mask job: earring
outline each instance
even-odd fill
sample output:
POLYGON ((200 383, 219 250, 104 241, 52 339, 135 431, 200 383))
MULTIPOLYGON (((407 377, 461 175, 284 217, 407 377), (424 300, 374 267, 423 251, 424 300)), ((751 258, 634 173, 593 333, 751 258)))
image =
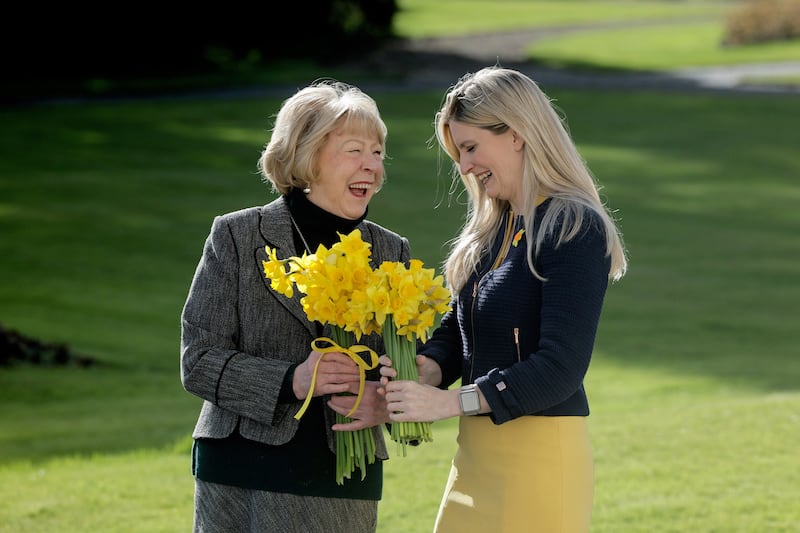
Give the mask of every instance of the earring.
POLYGON ((311 190, 310 185, 305 185, 307 186, 303 189, 303 193, 308 194, 312 191, 311 190))

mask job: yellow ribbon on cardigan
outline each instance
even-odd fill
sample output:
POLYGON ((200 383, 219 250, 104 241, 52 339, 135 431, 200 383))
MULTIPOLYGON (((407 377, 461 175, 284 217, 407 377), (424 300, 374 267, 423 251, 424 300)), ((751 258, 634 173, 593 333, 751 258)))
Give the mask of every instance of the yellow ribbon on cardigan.
POLYGON ((317 361, 315 365, 309 390, 303 405, 294 418, 299 420, 302 416, 310 403, 315 387, 318 367, 325 353, 336 352, 340 352, 349 356, 358 365, 360 378, 359 391, 354 406, 346 416, 348 417, 353 414, 360 404, 365 386, 366 375, 366 371, 377 367, 379 363, 377 353, 369 347, 362 345, 354 345, 347 348, 341 346, 328 337, 320 337, 311 342, 311 348, 323 354, 317 361), (369 354, 370 361, 368 364, 361 354, 369 354), (319 342, 325 342, 329 346, 320 346, 319 342))

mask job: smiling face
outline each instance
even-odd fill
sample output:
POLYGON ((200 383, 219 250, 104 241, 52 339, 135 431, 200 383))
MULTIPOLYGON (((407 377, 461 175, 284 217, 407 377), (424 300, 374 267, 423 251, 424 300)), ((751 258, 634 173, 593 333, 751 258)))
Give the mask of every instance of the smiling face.
POLYGON ((507 129, 504 133, 496 134, 489 130, 465 124, 452 119, 449 123, 450 134, 459 154, 459 166, 461 174, 466 176, 471 175, 482 184, 487 195, 491 198, 508 201, 516 212, 521 212, 524 204, 522 195, 523 151, 524 143, 513 130, 507 129))
POLYGON ((307 198, 316 205, 337 216, 351 220, 357 219, 363 215, 371 199, 381 184, 384 170, 383 163, 383 148, 378 139, 367 136, 362 132, 338 129, 330 134, 320 152, 318 163, 318 178, 311 186, 307 198))

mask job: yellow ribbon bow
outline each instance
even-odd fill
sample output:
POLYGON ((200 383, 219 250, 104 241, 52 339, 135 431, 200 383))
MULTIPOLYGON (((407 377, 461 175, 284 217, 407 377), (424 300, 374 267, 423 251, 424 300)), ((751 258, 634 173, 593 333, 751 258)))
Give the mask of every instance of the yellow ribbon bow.
POLYGON ((363 345, 354 345, 347 348, 341 346, 328 337, 320 337, 311 342, 311 348, 323 354, 317 361, 315 365, 309 390, 303 405, 294 418, 299 420, 302 416, 310 403, 314 389, 317 375, 318 367, 325 353, 336 352, 340 352, 349 356, 357 365, 359 369, 360 378, 359 391, 354 406, 346 416, 349 417, 354 413, 360 404, 364 390, 366 377, 365 372, 378 366, 379 362, 377 353, 368 347, 363 345), (368 353, 371 361, 367 363, 361 353, 368 353), (320 346, 320 342, 325 342, 329 346, 320 346))

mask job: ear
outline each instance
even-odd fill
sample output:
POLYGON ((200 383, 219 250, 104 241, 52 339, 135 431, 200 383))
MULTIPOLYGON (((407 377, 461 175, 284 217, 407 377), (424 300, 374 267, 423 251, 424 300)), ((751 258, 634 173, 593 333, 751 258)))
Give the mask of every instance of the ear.
POLYGON ((525 144, 524 140, 518 135, 516 131, 511 130, 512 140, 512 144, 515 151, 520 151, 524 148, 525 144))

